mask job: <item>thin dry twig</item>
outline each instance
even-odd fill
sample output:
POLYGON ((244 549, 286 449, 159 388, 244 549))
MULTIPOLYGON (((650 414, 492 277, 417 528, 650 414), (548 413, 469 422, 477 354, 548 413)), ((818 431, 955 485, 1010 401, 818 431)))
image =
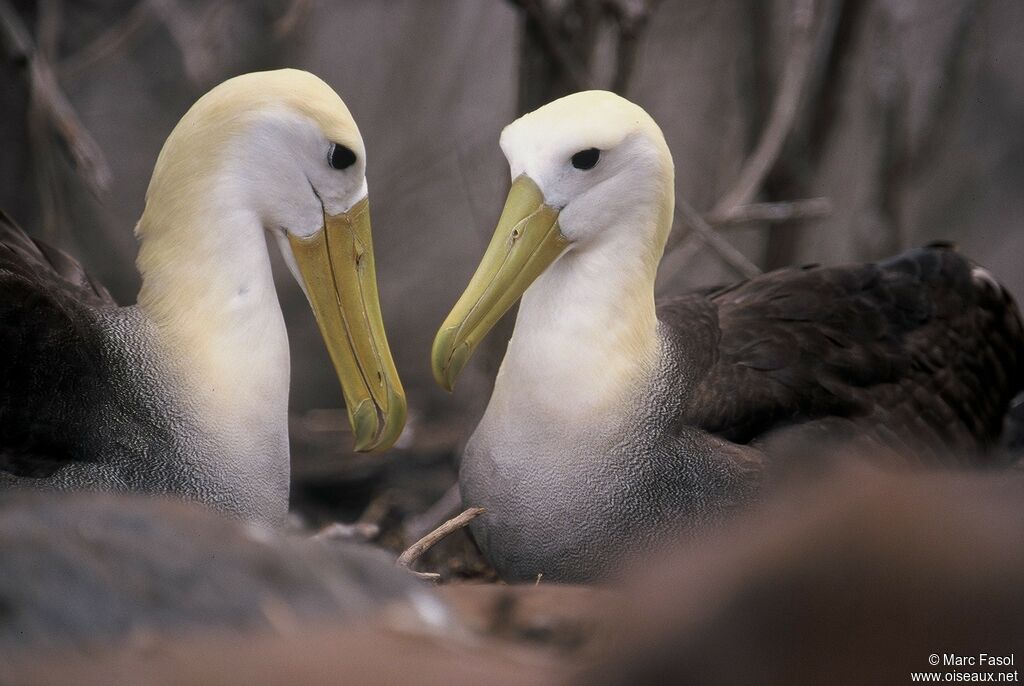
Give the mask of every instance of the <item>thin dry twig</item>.
POLYGON ((435 581, 440 580, 440 574, 414 571, 413 564, 427 551, 439 542, 456 531, 464 527, 479 515, 483 514, 486 510, 481 507, 470 507, 455 517, 448 520, 428 534, 420 539, 404 551, 397 560, 397 564, 403 567, 420 578, 435 581))
POLYGON ((683 198, 677 196, 676 211, 684 226, 689 227, 691 232, 678 230, 670 236, 665 252, 662 269, 672 271, 677 267, 684 265, 705 246, 710 248, 727 264, 747 279, 763 271, 717 233, 716 229, 734 228, 756 222, 777 223, 828 216, 832 211, 832 205, 828 198, 821 197, 787 202, 755 203, 737 208, 724 220, 713 225, 708 217, 703 217, 683 198))
POLYGON ((50 62, 38 52, 29 32, 17 12, 8 0, 0 0, 0 31, 6 51, 15 63, 24 64, 30 85, 32 99, 37 112, 48 119, 69 150, 80 175, 94 192, 99 193, 107 189, 112 179, 111 171, 100 147, 89 133, 60 87, 50 62))
POLYGON ((759 268, 729 242, 715 231, 709 223, 682 197, 676 197, 676 211, 683 223, 693 230, 689 233, 681 235, 674 242, 670 242, 666 252, 673 249, 683 242, 687 237, 695 237, 703 242, 720 256, 724 262, 746 278, 750 278, 761 273, 759 268))

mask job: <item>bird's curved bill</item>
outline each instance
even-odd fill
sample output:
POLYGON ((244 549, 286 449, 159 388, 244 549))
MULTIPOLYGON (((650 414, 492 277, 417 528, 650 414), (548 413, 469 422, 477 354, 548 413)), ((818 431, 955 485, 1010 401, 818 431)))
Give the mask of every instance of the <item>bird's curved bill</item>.
POLYGON ((432 367, 435 380, 448 391, 452 390, 455 380, 482 339, 521 296, 535 279, 564 252, 569 243, 562 234, 558 222, 558 211, 547 205, 541 191, 534 181, 525 175, 520 175, 513 182, 495 233, 470 283, 439 330, 432 348, 432 367))
POLYGON ((369 213, 368 198, 364 198, 347 212, 333 216, 325 214, 323 228, 308 238, 288 234, 292 251, 305 284, 308 297, 332 361, 340 380, 349 418, 355 437, 355 450, 362 452, 387 449, 396 441, 404 426, 406 415, 406 400, 384 332, 376 280, 369 213))

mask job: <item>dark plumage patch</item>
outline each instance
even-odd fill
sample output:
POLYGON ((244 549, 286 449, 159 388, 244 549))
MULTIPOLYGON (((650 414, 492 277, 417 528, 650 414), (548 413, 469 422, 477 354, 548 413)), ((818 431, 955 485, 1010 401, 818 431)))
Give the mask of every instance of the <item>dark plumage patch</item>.
POLYGON ((1019 312, 1008 293, 996 284, 972 278, 972 264, 945 244, 910 251, 880 263, 846 267, 785 269, 699 295, 676 299, 660 305, 662 321, 685 331, 684 351, 701 374, 681 413, 680 422, 743 444, 767 439, 779 429, 839 418, 854 421, 861 431, 880 437, 895 435, 910 446, 946 451, 982 452, 997 442, 1010 399, 1024 387, 1024 339, 1019 312))
POLYGON ((0 470, 21 476, 48 477, 66 461, 86 459, 79 449, 81 430, 90 420, 98 388, 103 382, 96 319, 96 309, 117 306, 104 288, 92 280, 78 263, 63 252, 31 238, 0 211, 0 351, 0 470))

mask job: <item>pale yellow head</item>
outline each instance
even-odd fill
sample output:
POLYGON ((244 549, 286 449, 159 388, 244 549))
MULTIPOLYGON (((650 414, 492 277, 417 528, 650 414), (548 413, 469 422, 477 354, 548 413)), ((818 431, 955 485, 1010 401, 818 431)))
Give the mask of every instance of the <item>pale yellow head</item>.
MULTIPOLYGON (((627 225, 640 207, 662 212, 665 195, 671 198, 674 181, 673 161, 660 127, 642 107, 614 93, 594 90, 575 93, 556 100, 511 122, 501 133, 500 145, 508 161, 512 180, 525 175, 536 184, 548 206, 559 210, 559 225, 566 238, 577 244, 613 235, 616 230, 627 225)), ((666 221, 651 221, 651 228, 662 232, 666 221)), ((650 243, 664 242, 666 236, 651 235, 650 243)))
MULTIPOLYGON (((227 200, 258 214, 263 227, 307 235, 319 228, 321 209, 333 215, 346 211, 367 193, 365 149, 359 130, 346 105, 332 88, 311 73, 292 69, 245 74, 225 81, 197 100, 174 128, 159 155, 146 196, 146 207, 136 232, 144 240, 171 224, 182 225, 181 219, 202 210, 202 201, 221 202, 227 200), (329 155, 334 144, 343 145, 354 153, 354 163, 342 171, 331 168, 329 155), (212 179, 219 183, 215 194, 209 192, 212 179), (165 221, 169 213, 175 221, 165 221)), ((160 256, 148 250, 145 240, 140 255, 140 268, 150 267, 149 260, 159 263, 160 256)))
MULTIPOLYGON (((517 119, 504 129, 500 142, 509 164, 512 186, 496 231, 475 275, 435 338, 432 361, 435 379, 448 390, 490 327, 525 293, 514 336, 540 342, 542 331, 557 328, 570 349, 578 349, 582 336, 596 332, 584 345, 591 353, 602 343, 608 352, 601 360, 600 379, 613 377, 615 369, 624 366, 623 377, 635 374, 635 361, 651 358, 656 321, 652 287, 671 224, 674 202, 674 169, 671 154, 659 127, 641 107, 611 92, 587 91, 563 97, 517 119), (541 285, 544 292, 529 302, 541 285)), ((528 346, 530 365, 537 368, 551 342, 528 346)))
POLYGON ((324 82, 308 72, 288 69, 242 75, 220 84, 197 101, 174 128, 158 157, 136 232, 141 242, 137 264, 144 279, 138 304, 196 360, 195 366, 218 381, 209 388, 232 386, 256 365, 282 367, 280 355, 247 361, 239 349, 266 336, 280 313, 269 272, 265 235, 275 239, 289 268, 308 296, 341 381, 359 449, 384 449, 396 439, 404 422, 405 401, 381 324, 367 202, 366 153, 357 125, 341 98, 324 82))

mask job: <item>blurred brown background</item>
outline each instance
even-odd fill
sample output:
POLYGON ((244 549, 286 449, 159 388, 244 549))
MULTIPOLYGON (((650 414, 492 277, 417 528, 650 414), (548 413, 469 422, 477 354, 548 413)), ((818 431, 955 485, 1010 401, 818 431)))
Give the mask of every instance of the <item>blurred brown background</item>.
MULTIPOLYGON (((412 0, 47 0, 4 3, 6 57, 0 70, 0 205, 31 232, 72 252, 125 304, 133 303, 138 286, 132 228, 140 213, 152 165, 166 135, 194 100, 213 84, 241 72, 292 65, 317 73, 340 93, 359 123, 369 154, 368 171, 382 303, 389 339, 411 403, 413 435, 429 426, 454 425, 438 442, 455 445, 485 402, 494 360, 477 359, 452 397, 433 386, 428 355, 434 333, 476 266, 502 205, 508 178, 497 135, 519 112, 579 86, 613 87, 645 107, 662 126, 675 157, 679 196, 710 220, 720 246, 712 248, 680 220, 680 244, 662 266, 662 292, 736 278, 748 267, 727 250, 730 244, 761 270, 803 261, 831 263, 874 259, 939 238, 954 241, 1022 297, 1024 241, 1024 4, 1016 0, 439 0, 425 3, 412 0), (111 172, 107 189, 91 191, 89 171, 76 162, 29 85, 40 62, 51 71, 86 135, 92 135, 111 172), (813 199, 806 213, 789 221, 729 222, 720 210, 731 196, 743 204, 813 199), (745 167, 761 152, 768 162, 750 192, 735 195, 745 167), (23 27, 34 52, 19 51, 12 37, 11 12, 23 27)), ((287 271, 279 268, 280 296, 289 328, 293 361, 292 408, 298 414, 341 405, 340 391, 308 307, 287 271)), ((348 439, 333 435, 328 443, 347 452, 348 439)))

